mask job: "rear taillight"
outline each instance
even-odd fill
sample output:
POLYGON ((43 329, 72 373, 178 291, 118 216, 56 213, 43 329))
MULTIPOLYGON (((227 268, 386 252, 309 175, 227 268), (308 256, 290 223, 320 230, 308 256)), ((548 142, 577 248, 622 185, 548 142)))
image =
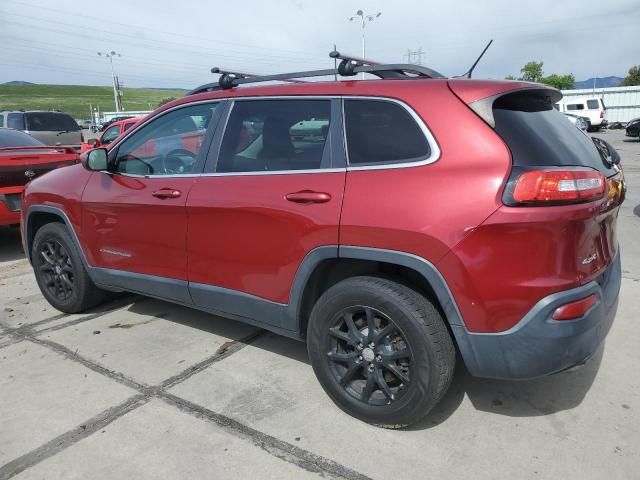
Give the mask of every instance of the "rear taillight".
POLYGON ((595 294, 592 295, 577 301, 563 305, 555 310, 552 316, 553 320, 571 320, 579 318, 586 314, 597 302, 597 298, 595 294))
POLYGON ((606 185, 606 179, 600 172, 586 168, 549 168, 523 171, 514 175, 508 184, 504 200, 507 205, 537 205, 575 203, 585 202, 600 199, 605 195, 606 185))
POLYGON ((601 111, 600 113, 600 117, 601 119, 604 118, 604 111, 601 111))

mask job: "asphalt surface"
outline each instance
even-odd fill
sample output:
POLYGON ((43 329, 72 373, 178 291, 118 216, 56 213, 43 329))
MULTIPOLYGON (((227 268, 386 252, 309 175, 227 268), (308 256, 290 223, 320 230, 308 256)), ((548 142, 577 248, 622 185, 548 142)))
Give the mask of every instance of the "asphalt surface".
POLYGON ((382 430, 357 421, 335 407, 315 380, 304 345, 245 325, 156 300, 126 294, 83 315, 63 315, 49 306, 41 295, 21 249, 17 229, 0 229, 0 479, 229 478, 406 478, 629 479, 640 478, 640 348, 640 179, 640 141, 625 139, 621 130, 599 133, 621 151, 629 192, 618 221, 623 263, 622 291, 618 315, 603 349, 582 369, 535 381, 515 383, 474 379, 459 367, 452 387, 442 403, 420 424, 403 431, 382 430))

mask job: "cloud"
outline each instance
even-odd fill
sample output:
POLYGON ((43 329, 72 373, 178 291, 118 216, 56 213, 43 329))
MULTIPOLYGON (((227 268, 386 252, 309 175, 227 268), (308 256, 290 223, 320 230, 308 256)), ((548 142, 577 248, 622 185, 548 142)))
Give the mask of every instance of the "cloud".
POLYGON ((360 23, 347 20, 360 8, 371 13, 381 11, 383 15, 366 24, 367 56, 389 62, 401 62, 407 49, 423 48, 425 64, 445 74, 454 75, 466 70, 490 38, 496 40, 475 72, 478 77, 501 78, 510 73, 516 73, 529 60, 543 60, 548 73, 574 73, 577 79, 608 75, 623 75, 640 56, 637 35, 640 13, 636 0, 620 0, 613 5, 593 0, 542 0, 525 6, 512 0, 435 2, 416 0, 379 1, 297 0, 273 2, 246 0, 239 2, 205 2, 198 0, 127 0, 113 0, 85 10, 79 9, 76 0, 57 0, 55 6, 44 0, 3 0, 0 4, 0 81, 21 80, 43 83, 110 84, 110 64, 96 55, 97 51, 114 50, 123 54, 114 64, 122 82, 129 86, 170 86, 187 88, 213 80, 208 70, 214 66, 260 73, 270 73, 330 67, 332 63, 327 55, 335 42, 342 51, 360 54, 362 29, 360 23))

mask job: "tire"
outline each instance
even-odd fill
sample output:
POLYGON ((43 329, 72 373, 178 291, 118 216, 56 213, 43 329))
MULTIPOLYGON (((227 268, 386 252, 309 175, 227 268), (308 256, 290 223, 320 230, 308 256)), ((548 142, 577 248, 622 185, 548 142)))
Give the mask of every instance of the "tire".
POLYGON ((346 279, 329 288, 318 300, 311 313, 307 335, 307 346, 313 369, 321 385, 338 407, 362 421, 386 428, 401 428, 419 421, 442 399, 450 385, 455 367, 455 348, 441 315, 429 300, 404 285, 382 278, 362 276, 346 279), (372 324, 374 333, 370 336, 369 331, 372 324))
POLYGON ((48 223, 37 231, 34 238, 31 255, 33 267, 38 285, 46 300, 55 308, 66 313, 76 313, 81 312, 102 302, 107 296, 107 292, 96 287, 89 277, 83 264, 79 253, 65 225, 58 223, 48 223))

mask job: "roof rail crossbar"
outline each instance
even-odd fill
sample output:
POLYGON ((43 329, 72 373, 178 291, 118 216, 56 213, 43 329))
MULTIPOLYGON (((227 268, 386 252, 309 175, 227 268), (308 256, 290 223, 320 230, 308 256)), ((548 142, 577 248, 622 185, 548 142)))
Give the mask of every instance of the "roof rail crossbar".
POLYGON ((382 79, 405 79, 419 77, 436 79, 447 77, 434 70, 420 65, 408 64, 383 64, 360 58, 343 55, 336 51, 330 53, 331 58, 341 59, 341 62, 338 69, 328 69, 296 72, 268 75, 255 75, 244 73, 228 71, 213 67, 212 72, 222 74, 217 82, 205 84, 187 93, 189 95, 224 89, 229 89, 239 85, 262 82, 279 81, 297 83, 306 83, 299 78, 341 75, 342 76, 352 76, 358 73, 369 73, 382 79))

